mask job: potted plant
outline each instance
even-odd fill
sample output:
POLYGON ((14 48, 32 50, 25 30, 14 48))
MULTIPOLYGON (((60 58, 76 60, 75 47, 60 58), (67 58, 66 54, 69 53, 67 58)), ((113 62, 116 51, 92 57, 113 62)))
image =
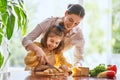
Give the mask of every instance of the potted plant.
POLYGON ((9 46, 8 48, 9 40, 13 39, 12 38, 12 36, 14 32, 15 29, 16 31, 15 27, 16 28, 18 29, 16 30, 21 30, 21 34, 23 35, 27 32, 26 31, 27 20, 28 22, 24 7, 23 2, 22 0, 14 0, 16 1, 12 0, 0 0, 0 72, 4 72, 5 70, 6 63, 11 54, 9 52, 9 46))

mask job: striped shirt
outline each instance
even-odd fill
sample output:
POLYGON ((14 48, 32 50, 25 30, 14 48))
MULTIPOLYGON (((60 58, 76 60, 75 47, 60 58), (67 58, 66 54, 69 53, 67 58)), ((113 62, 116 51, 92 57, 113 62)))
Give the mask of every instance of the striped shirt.
MULTIPOLYGON (((79 62, 83 60, 83 54, 84 44, 84 40, 83 35, 81 29, 77 26, 73 28, 70 32, 66 34, 65 39, 65 47, 64 51, 68 50, 70 47, 75 46, 74 61, 74 63, 81 63, 79 62)), ((32 31, 33 32, 31 32, 26 36, 23 38, 22 43, 22 44, 25 48, 28 44, 33 43, 33 41, 41 35, 45 35, 44 34, 49 28, 50 27, 52 26, 50 25, 56 24, 56 25, 63 20, 61 19, 63 18, 58 18, 57 21, 55 17, 50 17, 52 18, 48 18, 46 19, 35 27, 32 31)))

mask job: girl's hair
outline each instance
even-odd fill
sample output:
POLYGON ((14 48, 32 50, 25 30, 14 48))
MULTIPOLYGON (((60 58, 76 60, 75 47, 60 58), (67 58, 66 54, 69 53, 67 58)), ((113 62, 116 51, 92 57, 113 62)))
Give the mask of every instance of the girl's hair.
POLYGON ((84 8, 79 4, 69 4, 67 8, 68 10, 68 14, 75 14, 83 18, 85 14, 84 8))
MULTIPOLYGON (((43 48, 47 48, 47 38, 50 37, 58 36, 64 38, 65 35, 64 30, 64 26, 60 25, 56 26, 57 25, 52 25, 54 26, 51 26, 45 34, 43 38, 41 40, 41 45, 43 48)), ((57 52, 62 50, 64 47, 64 40, 62 38, 61 42, 60 42, 58 47, 53 50, 56 54, 57 52)))

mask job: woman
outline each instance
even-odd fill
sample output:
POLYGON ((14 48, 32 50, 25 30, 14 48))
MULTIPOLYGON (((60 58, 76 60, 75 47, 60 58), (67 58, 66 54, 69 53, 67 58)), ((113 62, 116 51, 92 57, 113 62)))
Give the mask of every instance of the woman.
POLYGON ((57 18, 53 17, 52 18, 48 18, 36 26, 34 30, 27 35, 27 36, 23 38, 22 42, 23 46, 27 49, 25 50, 30 50, 35 51, 37 55, 41 58, 41 64, 45 64, 47 60, 46 60, 44 51, 39 47, 34 44, 33 45, 33 41, 41 35, 45 33, 51 25, 58 25, 59 23, 63 23, 65 27, 66 31, 64 32, 66 32, 65 41, 65 47, 63 51, 60 55, 62 56, 62 53, 73 46, 75 46, 75 51, 74 55, 75 59, 74 57, 75 61, 74 63, 75 65, 77 64, 81 65, 81 61, 83 60, 83 55, 82 57, 83 53, 84 41, 83 35, 80 28, 77 26, 81 21, 83 18, 85 14, 84 8, 81 5, 77 4, 69 4, 64 16, 62 18, 58 17, 57 18))

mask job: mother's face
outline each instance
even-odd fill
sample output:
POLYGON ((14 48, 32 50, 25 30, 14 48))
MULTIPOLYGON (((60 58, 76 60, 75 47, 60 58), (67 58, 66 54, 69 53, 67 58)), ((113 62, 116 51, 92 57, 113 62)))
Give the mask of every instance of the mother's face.
POLYGON ((66 11, 64 19, 64 24, 65 28, 69 31, 70 30, 79 24, 82 19, 81 17, 75 14, 68 14, 68 12, 66 11))

